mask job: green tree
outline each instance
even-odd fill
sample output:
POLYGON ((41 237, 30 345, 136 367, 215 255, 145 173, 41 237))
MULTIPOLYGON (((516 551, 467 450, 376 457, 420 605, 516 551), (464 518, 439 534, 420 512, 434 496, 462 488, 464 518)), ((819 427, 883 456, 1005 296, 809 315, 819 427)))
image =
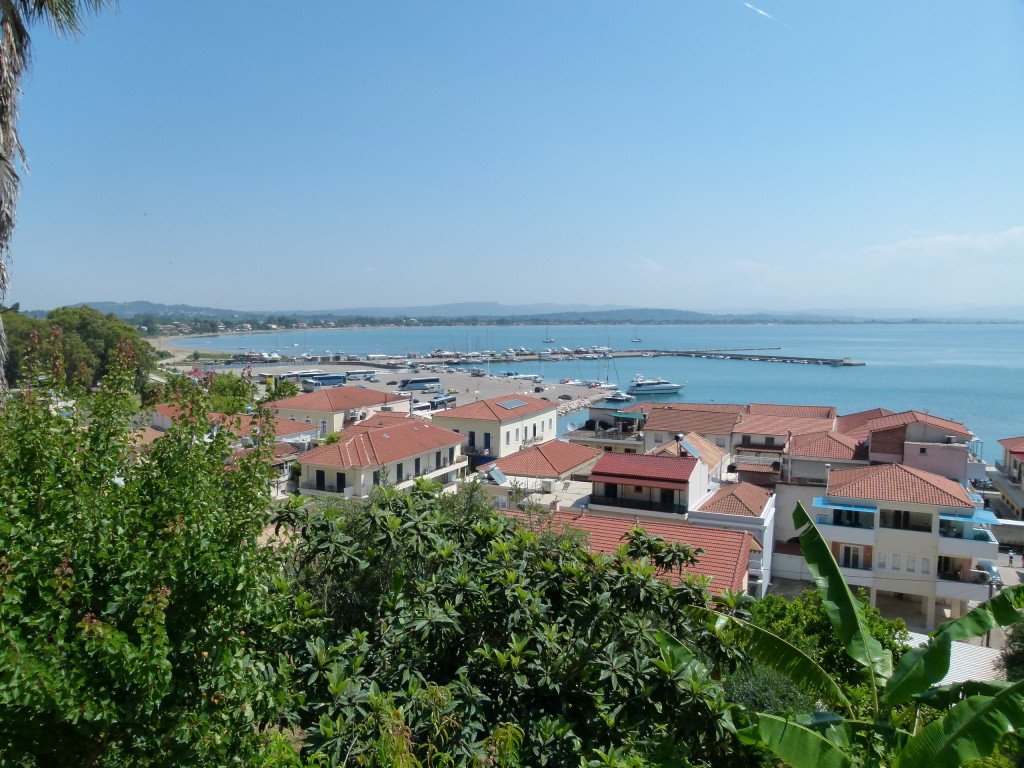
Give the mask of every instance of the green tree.
POLYGON ((380 489, 370 501, 339 508, 304 507, 283 509, 278 520, 294 546, 290 573, 299 592, 310 595, 322 613, 323 626, 297 657, 304 706, 301 712, 306 754, 324 757, 331 764, 395 765, 646 765, 646 753, 696 766, 724 765, 752 753, 730 736, 732 712, 715 677, 735 660, 701 621, 690 618, 684 608, 707 605, 710 597, 701 581, 679 580, 680 571, 701 555, 634 530, 616 556, 595 555, 578 536, 531 529, 494 511, 483 491, 471 484, 457 494, 445 494, 421 479, 409 493, 380 489), (665 629, 692 637, 694 650, 657 656, 656 634, 665 629), (397 742, 406 750, 399 761, 392 749, 397 742))
MULTIPOLYGON (((864 711, 857 712, 845 694, 832 700, 841 714, 819 710, 790 718, 768 713, 754 713, 752 725, 739 733, 746 742, 765 748, 794 768, 843 768, 856 765, 891 766, 898 768, 954 768, 968 760, 987 757, 1005 735, 1024 726, 1024 682, 971 682, 940 687, 936 685, 948 672, 952 642, 981 636, 993 627, 1017 624, 1024 606, 1024 585, 1010 588, 953 621, 941 625, 923 646, 906 652, 894 667, 892 653, 871 635, 861 603, 851 593, 829 547, 801 505, 792 513, 808 568, 822 596, 823 606, 844 650, 861 667, 869 695, 864 711), (913 715, 902 718, 909 706, 913 715)), ((822 691, 822 671, 810 657, 789 666, 788 674, 795 683, 812 685, 822 691)), ((765 630, 754 633, 739 631, 733 638, 770 664, 779 660, 758 643, 765 630)), ((719 625, 739 624, 736 619, 710 616, 719 625)))
MULTIPOLYGON (((45 23, 59 34, 73 34, 79 31, 83 11, 97 11, 107 4, 104 0, 4 0, 0 5, 0 305, 6 299, 9 283, 7 267, 10 254, 20 182, 15 163, 24 160, 24 152, 18 133, 17 121, 18 99, 21 92, 21 83, 31 61, 31 42, 29 30, 33 24, 45 23)), ((0 315, 0 389, 7 388, 5 379, 7 347, 4 318, 0 315)))
POLYGON ((283 379, 276 383, 272 388, 268 388, 266 395, 262 402, 271 402, 295 396, 301 394, 302 390, 294 381, 283 379))
POLYGON ((209 384, 209 392, 212 410, 227 414, 236 414, 244 411, 254 403, 254 386, 233 373, 217 373, 209 384))
POLYGON ((263 730, 278 722, 289 706, 278 632, 289 623, 277 551, 258 542, 267 519, 270 439, 227 469, 231 441, 224 433, 206 440, 206 401, 199 390, 183 405, 190 414, 144 451, 134 445, 132 426, 132 364, 116 361, 96 394, 70 390, 48 377, 42 389, 27 383, 20 396, 0 401, 0 682, 0 764, 30 766, 218 765, 243 764, 261 750, 263 730))

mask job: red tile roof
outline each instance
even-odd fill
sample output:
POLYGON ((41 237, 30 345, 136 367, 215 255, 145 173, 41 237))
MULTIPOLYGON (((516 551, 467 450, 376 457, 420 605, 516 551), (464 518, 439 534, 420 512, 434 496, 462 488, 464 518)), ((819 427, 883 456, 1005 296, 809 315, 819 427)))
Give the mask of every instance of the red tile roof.
POLYGON ((836 431, 843 433, 850 433, 861 430, 869 422, 874 419, 884 416, 892 415, 894 412, 880 407, 872 409, 838 416, 836 420, 836 431))
POLYGON ((688 457, 654 456, 642 454, 604 453, 592 470, 591 478, 601 481, 598 476, 613 476, 640 481, 649 480, 687 483, 697 465, 697 459, 688 457))
MULTIPOLYGON (((710 441, 695 432, 691 432, 684 435, 685 442, 693 448, 697 455, 694 457, 701 459, 708 467, 713 468, 719 464, 726 457, 727 453, 710 441)), ((646 452, 649 455, 662 455, 679 456, 681 451, 680 443, 676 440, 670 440, 646 452)))
POLYGON ((691 432, 695 432, 702 435, 725 435, 731 432, 739 416, 732 412, 704 411, 661 408, 654 408, 649 412, 645 428, 646 431, 661 431, 685 434, 691 432))
POLYGON ((736 472, 763 474, 778 474, 779 470, 773 468, 770 464, 754 463, 739 463, 735 465, 736 467, 736 472))
POLYGON ((272 409, 302 410, 329 413, 336 413, 359 408, 377 406, 400 401, 407 402, 406 398, 371 389, 354 386, 342 386, 282 399, 269 404, 272 409))
POLYGON ((557 409, 556 403, 527 396, 514 394, 481 400, 453 408, 437 414, 435 418, 453 418, 504 422, 518 420, 528 416, 535 415, 549 410, 553 412, 557 409), (512 403, 518 401, 524 404, 520 406, 509 408, 500 405, 504 403, 512 403))
POLYGON ((367 418, 356 423, 346 428, 344 434, 349 435, 353 434, 357 431, 364 431, 370 429, 376 429, 390 427, 396 424, 403 424, 411 420, 422 422, 425 420, 407 413, 391 412, 375 412, 367 418))
MULTIPOLYGON (((625 537, 633 527, 640 527, 650 534, 672 543, 688 544, 705 552, 698 556, 698 564, 685 572, 711 577, 710 590, 717 595, 728 589, 736 591, 743 589, 751 551, 758 548, 750 532, 689 525, 683 523, 638 521, 634 519, 596 515, 582 515, 575 512, 558 511, 551 516, 551 526, 557 530, 576 529, 587 534, 591 550, 612 555, 625 543, 625 537)), ((526 516, 521 512, 510 510, 502 512, 528 525, 526 516)))
POLYGON ((772 495, 772 491, 749 483, 742 482, 722 487, 696 511, 720 514, 760 517, 772 495))
POLYGON ((816 432, 828 431, 832 429, 834 419, 809 417, 761 415, 744 415, 732 428, 732 434, 760 434, 786 437, 790 432, 795 435, 816 432))
POLYGON ((1007 438, 998 441, 998 443, 1011 452, 1018 452, 1024 449, 1024 436, 1019 437, 1007 438))
POLYGON ((164 432, 149 426, 132 431, 132 440, 135 445, 148 445, 165 434, 164 432))
POLYGON ((416 457, 422 454, 461 444, 466 438, 459 434, 418 419, 407 419, 405 423, 397 423, 392 426, 376 429, 362 429, 346 430, 337 443, 321 445, 302 455, 301 462, 308 465, 339 468, 380 466, 416 457))
POLYGON ((505 475, 538 478, 557 478, 590 462, 602 455, 602 450, 560 440, 552 440, 529 447, 494 462, 492 466, 497 466, 505 475))
POLYGON ((856 438, 834 432, 822 432, 794 436, 790 441, 787 454, 796 457, 821 458, 843 460, 867 459, 866 452, 866 444, 856 438))
POLYGON ((834 406, 814 405, 797 405, 762 403, 750 403, 747 413, 754 415, 781 416, 812 418, 832 419, 836 417, 837 410, 834 406))
MULTIPOLYGON (((249 437, 259 426, 260 421, 259 417, 247 414, 225 414, 211 411, 207 415, 208 423, 218 425, 241 437, 249 437)), ((276 438, 286 438, 293 435, 316 431, 318 427, 281 417, 271 416, 275 429, 276 438)), ((154 407, 155 411, 167 417, 173 421, 181 416, 182 410, 179 406, 167 404, 159 404, 154 407)))
POLYGON ((834 471, 830 473, 828 484, 828 494, 832 496, 869 499, 873 500, 967 508, 974 508, 974 503, 960 483, 932 473, 900 464, 883 464, 868 467, 834 471))
POLYGON ((865 426, 869 432, 885 431, 904 427, 912 423, 924 423, 938 428, 950 434, 962 437, 973 437, 972 433, 961 423, 912 410, 880 417, 870 420, 865 426))

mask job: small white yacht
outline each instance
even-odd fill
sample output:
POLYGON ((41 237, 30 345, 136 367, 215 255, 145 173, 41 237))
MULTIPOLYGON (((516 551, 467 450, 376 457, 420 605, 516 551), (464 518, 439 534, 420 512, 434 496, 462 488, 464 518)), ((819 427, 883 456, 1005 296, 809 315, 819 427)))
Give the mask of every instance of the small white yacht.
POLYGON ((633 395, 620 391, 616 391, 603 398, 606 400, 612 402, 626 402, 636 399, 633 395))
POLYGON ((685 385, 670 382, 661 378, 648 378, 639 374, 633 378, 627 390, 630 395, 653 394, 664 394, 677 392, 685 385))

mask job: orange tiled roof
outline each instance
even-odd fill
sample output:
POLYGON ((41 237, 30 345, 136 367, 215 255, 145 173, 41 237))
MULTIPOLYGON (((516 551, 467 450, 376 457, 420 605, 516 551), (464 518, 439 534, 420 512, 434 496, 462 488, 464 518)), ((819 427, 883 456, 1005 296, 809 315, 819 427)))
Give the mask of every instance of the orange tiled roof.
POLYGON ((497 466, 505 475, 538 478, 556 478, 587 463, 596 459, 603 454, 602 450, 560 440, 551 440, 544 443, 526 448, 494 462, 492 466, 497 466))
POLYGON ((733 427, 731 431, 735 434, 760 434, 778 436, 785 436, 790 432, 795 435, 816 432, 828 431, 832 429, 833 419, 826 418, 762 415, 745 415, 733 427))
POLYGON ((684 434, 694 432, 702 435, 713 434, 723 435, 731 432, 740 415, 733 412, 708 411, 660 408, 655 408, 649 411, 645 431, 661 431, 684 434))
MULTIPOLYGON (((684 439, 697 453, 696 457, 712 468, 719 464, 726 456, 726 452, 710 441, 695 432, 691 432, 684 435, 684 439)), ((670 440, 646 452, 649 455, 663 455, 680 456, 680 443, 676 440, 670 440)))
MULTIPOLYGON (((685 572, 711 577, 710 590, 718 595, 728 589, 736 591, 743 588, 751 551, 760 549, 749 532, 668 522, 641 522, 628 518, 593 515, 582 515, 574 512, 558 511, 551 518, 551 526, 557 530, 576 529, 587 533, 590 550, 613 555, 625 542, 624 537, 633 527, 640 527, 650 534, 672 543, 686 544, 703 550, 704 554, 698 556, 698 564, 685 572)), ((502 513, 529 524, 524 513, 508 509, 502 513)))
POLYGON ((604 453, 593 468, 591 478, 601 481, 601 476, 612 476, 639 481, 664 481, 680 483, 687 483, 697 464, 697 459, 686 457, 656 456, 642 454, 604 453))
POLYGON ((790 441, 787 454, 796 457, 823 458, 841 460, 867 459, 864 443, 856 438, 834 432, 821 432, 794 436, 790 441))
POLYGON ((383 466, 444 448, 461 444, 466 438, 462 435, 417 419, 407 419, 405 423, 397 423, 390 427, 361 430, 347 430, 337 443, 321 445, 302 455, 302 464, 338 468, 383 466))
POLYGON ((550 410, 555 411, 557 406, 554 402, 543 400, 525 395, 517 395, 513 394, 481 400, 446 410, 438 414, 434 418, 443 419, 453 418, 504 422, 516 420, 550 410), (523 405, 515 407, 503 407, 501 403, 514 403, 520 401, 523 405))
POLYGON ((768 501, 772 495, 771 491, 759 486, 743 482, 722 487, 696 511, 722 514, 760 517, 768 501))
POLYGON ((870 420, 865 426, 869 432, 885 431, 906 426, 912 423, 924 423, 938 428, 950 434, 962 437, 973 437, 972 433, 961 423, 916 411, 911 410, 899 413, 883 416, 870 420))
POLYGON ((836 420, 836 431, 848 434, 858 431, 865 427, 870 420, 885 416, 893 415, 894 412, 880 407, 872 409, 838 416, 836 420))
POLYGON ((779 470, 772 468, 772 466, 768 464, 758 463, 738 463, 736 466, 736 472, 763 474, 778 474, 779 470))
POLYGON ((998 443, 1012 453, 1018 452, 1024 450, 1024 436, 1019 437, 1007 438, 998 441, 998 443))
POLYGON ((334 413, 365 407, 382 405, 399 401, 407 402, 406 398, 371 389, 354 386, 342 386, 299 395, 272 402, 268 405, 273 409, 287 409, 334 413))
MULTIPOLYGON (((258 416, 246 414, 225 414, 212 411, 207 414, 208 423, 228 429, 233 433, 241 437, 249 437, 259 426, 260 420, 258 416)), ((281 438, 316 430, 316 426, 281 417, 271 416, 275 429, 276 437, 281 438)), ((156 412, 166 416, 173 421, 181 416, 182 410, 179 406, 167 404, 159 404, 153 407, 156 412)))
POLYGON ((833 496, 869 499, 894 502, 970 508, 975 506, 963 486, 957 482, 932 473, 898 464, 882 464, 873 466, 830 472, 828 484, 828 495, 833 496))
POLYGON ((748 413, 754 415, 781 416, 812 418, 832 419, 836 417, 837 410, 835 406, 813 405, 797 405, 762 403, 750 403, 748 413))

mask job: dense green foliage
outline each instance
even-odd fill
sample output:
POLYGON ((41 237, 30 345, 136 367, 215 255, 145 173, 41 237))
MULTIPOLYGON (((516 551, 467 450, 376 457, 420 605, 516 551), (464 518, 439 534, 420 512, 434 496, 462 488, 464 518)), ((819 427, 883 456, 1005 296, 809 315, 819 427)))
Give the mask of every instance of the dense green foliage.
POLYGON ((226 372, 217 374, 209 381, 208 390, 211 407, 214 411, 227 414, 238 414, 253 406, 255 390, 251 383, 232 373, 226 372))
MULTIPOLYGON (((98 395, 72 402, 64 391, 30 387, 0 405, 0 678, 0 764, 23 766, 98 765, 222 765, 243 763, 260 749, 259 729, 277 721, 288 708, 278 657, 271 649, 285 613, 275 552, 256 543, 267 517, 267 468, 258 451, 226 468, 230 447, 226 433, 207 440, 204 419, 183 420, 145 451, 134 447, 130 422, 133 398, 130 366, 114 366, 98 395)), ((200 417, 206 405, 197 392, 190 405, 200 417)))
POLYGON ((12 312, 4 314, 9 346, 4 371, 11 386, 18 386, 26 374, 26 361, 33 355, 42 367, 49 368, 55 363, 60 362, 66 382, 89 386, 95 385, 109 370, 117 350, 126 345, 130 346, 134 367, 134 391, 141 392, 146 383, 146 375, 152 366, 154 358, 151 347, 140 337, 134 328, 126 324, 113 315, 104 315, 88 307, 53 309, 44 320, 12 312))
POLYGON ((458 495, 440 494, 428 483, 420 482, 408 496, 383 489, 368 504, 323 511, 304 509, 283 512, 279 522, 297 537, 291 574, 301 592, 312 594, 324 617, 320 636, 308 642, 299 668, 306 701, 301 720, 308 731, 307 749, 329 754, 332 765, 357 756, 370 765, 388 765, 374 756, 376 747, 398 727, 417 765, 485 765, 513 741, 523 765, 578 766, 614 753, 607 765, 640 765, 644 754, 670 755, 690 765, 723 765, 744 760, 729 733, 733 711, 710 671, 730 665, 730 654, 701 623, 688 618, 684 606, 708 604, 709 596, 701 584, 673 583, 657 576, 691 562, 693 553, 635 532, 616 558, 591 553, 577 537, 537 533, 494 513, 482 492, 472 487, 458 495), (662 629, 686 636, 698 654, 684 659, 662 659, 654 634, 662 629))
MULTIPOLYGON (((815 590, 807 590, 798 598, 787 598, 777 595, 768 595, 750 605, 751 622, 784 637, 799 638, 799 646, 846 687, 852 689, 863 685, 862 667, 848 655, 838 639, 824 607, 821 593, 815 590)), ((897 661, 907 646, 908 635, 904 621, 885 619, 876 608, 866 605, 865 594, 861 593, 860 600, 865 603, 863 613, 868 630, 897 661)))

